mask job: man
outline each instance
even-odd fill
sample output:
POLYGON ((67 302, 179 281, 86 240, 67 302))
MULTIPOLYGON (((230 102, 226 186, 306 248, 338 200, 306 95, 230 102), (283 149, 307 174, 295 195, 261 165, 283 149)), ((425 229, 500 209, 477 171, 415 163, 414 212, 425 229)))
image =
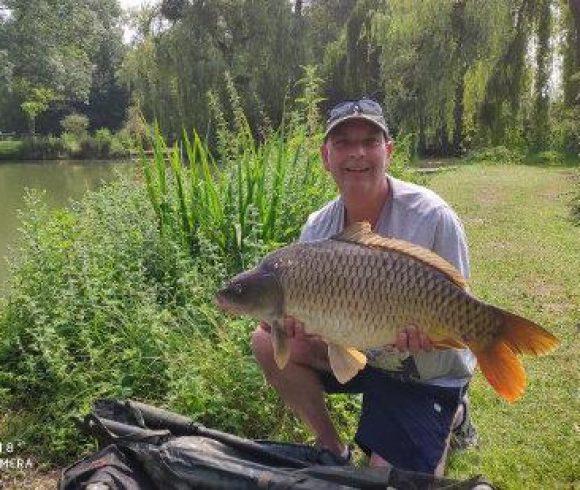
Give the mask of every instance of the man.
MULTIPOLYGON (((320 339, 305 333, 304 325, 292 318, 287 318, 284 325, 292 339, 290 362, 280 371, 274 362, 269 325, 261 323, 252 336, 252 349, 268 381, 292 410, 317 435, 317 443, 335 454, 339 462, 348 462, 351 450, 340 439, 325 407, 324 392, 363 393, 362 413, 355 440, 370 457, 371 466, 393 465, 408 470, 442 474, 452 429, 466 418, 467 407, 462 399, 475 367, 475 358, 469 350, 435 350, 419 325, 404 325, 394 345, 367 351, 368 366, 350 381, 342 386, 331 373, 326 346, 320 339)), ((406 240, 433 250, 456 266, 465 277, 469 275, 468 256, 463 229, 456 215, 442 199, 430 190, 398 180, 386 174, 393 147, 380 105, 368 99, 340 103, 330 111, 321 152, 325 169, 330 172, 340 191, 340 197, 309 216, 300 238, 301 242, 328 238, 354 222, 368 221, 376 233, 406 240)))

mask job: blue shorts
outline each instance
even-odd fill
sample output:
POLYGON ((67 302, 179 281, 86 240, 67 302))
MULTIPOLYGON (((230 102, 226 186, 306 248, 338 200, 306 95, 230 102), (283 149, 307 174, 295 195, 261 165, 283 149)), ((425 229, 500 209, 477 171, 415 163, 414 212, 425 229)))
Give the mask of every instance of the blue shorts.
POLYGON ((363 393, 362 409, 355 441, 367 454, 374 452, 396 467, 406 470, 433 473, 441 460, 457 409, 465 390, 464 388, 447 388, 407 381, 399 381, 384 371, 367 365, 360 373, 344 385, 339 383, 331 373, 325 372, 320 373, 321 378, 325 391, 329 393, 363 393))

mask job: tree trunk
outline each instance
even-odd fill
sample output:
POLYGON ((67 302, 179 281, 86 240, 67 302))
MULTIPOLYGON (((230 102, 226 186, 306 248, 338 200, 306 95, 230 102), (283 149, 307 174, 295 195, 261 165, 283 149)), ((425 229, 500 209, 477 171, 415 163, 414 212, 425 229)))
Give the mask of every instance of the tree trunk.
POLYGON ((459 71, 456 82, 454 101, 454 117, 453 140, 453 154, 458 155, 462 152, 463 132, 464 97, 465 81, 465 76, 467 72, 467 66, 462 54, 465 36, 465 20, 464 16, 466 3, 466 0, 457 0, 453 7, 452 18, 453 35, 456 41, 455 58, 459 63, 459 71))
POLYGON ((295 0, 295 15, 299 17, 303 16, 302 15, 303 0, 295 0))
POLYGON ((534 139, 533 144, 538 149, 545 149, 548 141, 549 123, 549 102, 548 89, 551 60, 549 44, 551 24, 550 0, 543 0, 538 4, 536 16, 538 39, 538 46, 536 54, 536 75, 535 92, 534 115, 534 139))
POLYGON ((450 153, 450 145, 448 132, 447 128, 447 124, 446 113, 445 109, 441 109, 441 123, 439 131, 439 138, 440 153, 445 156, 448 156, 450 153))
POLYGON ((571 80, 570 77, 580 72, 580 0, 568 0, 571 18, 571 22, 569 26, 569 31, 567 37, 568 44, 567 49, 567 55, 572 58, 569 63, 569 70, 564 81, 565 101, 567 105, 580 105, 580 80, 571 80))
POLYGON ((458 77, 455 90, 454 107, 454 119, 453 142, 453 151, 455 155, 461 155, 463 148, 463 126, 464 104, 465 76, 467 71, 466 67, 462 67, 461 71, 458 77))

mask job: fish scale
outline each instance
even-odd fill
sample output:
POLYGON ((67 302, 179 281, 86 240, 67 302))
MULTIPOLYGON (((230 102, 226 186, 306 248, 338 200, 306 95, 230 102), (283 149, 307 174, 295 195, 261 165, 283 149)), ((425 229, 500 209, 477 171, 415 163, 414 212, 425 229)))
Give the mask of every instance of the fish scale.
MULTIPOLYGON (((381 259, 377 261, 377 251, 346 243, 319 242, 311 244, 295 244, 295 250, 284 257, 277 256, 279 278, 285 293, 285 313, 303 319, 310 332, 336 342, 346 342, 357 348, 369 348, 379 341, 385 344, 392 342, 399 331, 415 319, 425 320, 427 329, 437 329, 441 324, 429 313, 434 302, 444 303, 439 297, 445 294, 452 295, 455 286, 441 278, 447 285, 447 291, 441 284, 435 288, 437 272, 425 271, 425 266, 395 252, 379 251, 381 259), (370 335, 366 339, 360 338, 361 328, 370 335)), ((467 317, 467 307, 458 301, 458 312, 450 318, 452 326, 467 317)))
POLYGON ((290 358, 289 345, 282 321, 288 314, 303 322, 306 332, 321 336, 328 344, 330 364, 338 380, 344 383, 365 366, 366 357, 355 349, 382 347, 393 342, 400 331, 412 324, 418 325, 439 348, 470 348, 476 356, 483 373, 497 392, 508 401, 514 401, 522 395, 526 382, 525 371, 516 353, 542 354, 551 351, 559 341, 543 328, 524 318, 478 300, 468 292, 465 280, 453 266, 431 251, 405 241, 383 237, 372 233, 369 223, 356 223, 337 236, 314 243, 295 243, 271 253, 254 270, 245 272, 234 278, 217 296, 219 305, 238 313, 245 313, 270 323, 276 364, 282 369, 290 358))

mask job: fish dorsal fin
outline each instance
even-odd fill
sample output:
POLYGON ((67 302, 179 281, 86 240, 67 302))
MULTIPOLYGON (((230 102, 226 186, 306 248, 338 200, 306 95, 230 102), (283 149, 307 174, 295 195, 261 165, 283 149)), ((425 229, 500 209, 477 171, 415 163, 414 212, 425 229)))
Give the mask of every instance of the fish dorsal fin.
POLYGON ((371 226, 368 222, 358 222, 349 226, 339 234, 333 236, 331 239, 346 242, 358 244, 373 248, 389 250, 399 252, 405 254, 433 267, 446 276, 452 282, 463 289, 467 289, 467 283, 465 279, 461 274, 454 266, 434 252, 425 248, 400 239, 390 238, 383 237, 373 232, 371 226))

